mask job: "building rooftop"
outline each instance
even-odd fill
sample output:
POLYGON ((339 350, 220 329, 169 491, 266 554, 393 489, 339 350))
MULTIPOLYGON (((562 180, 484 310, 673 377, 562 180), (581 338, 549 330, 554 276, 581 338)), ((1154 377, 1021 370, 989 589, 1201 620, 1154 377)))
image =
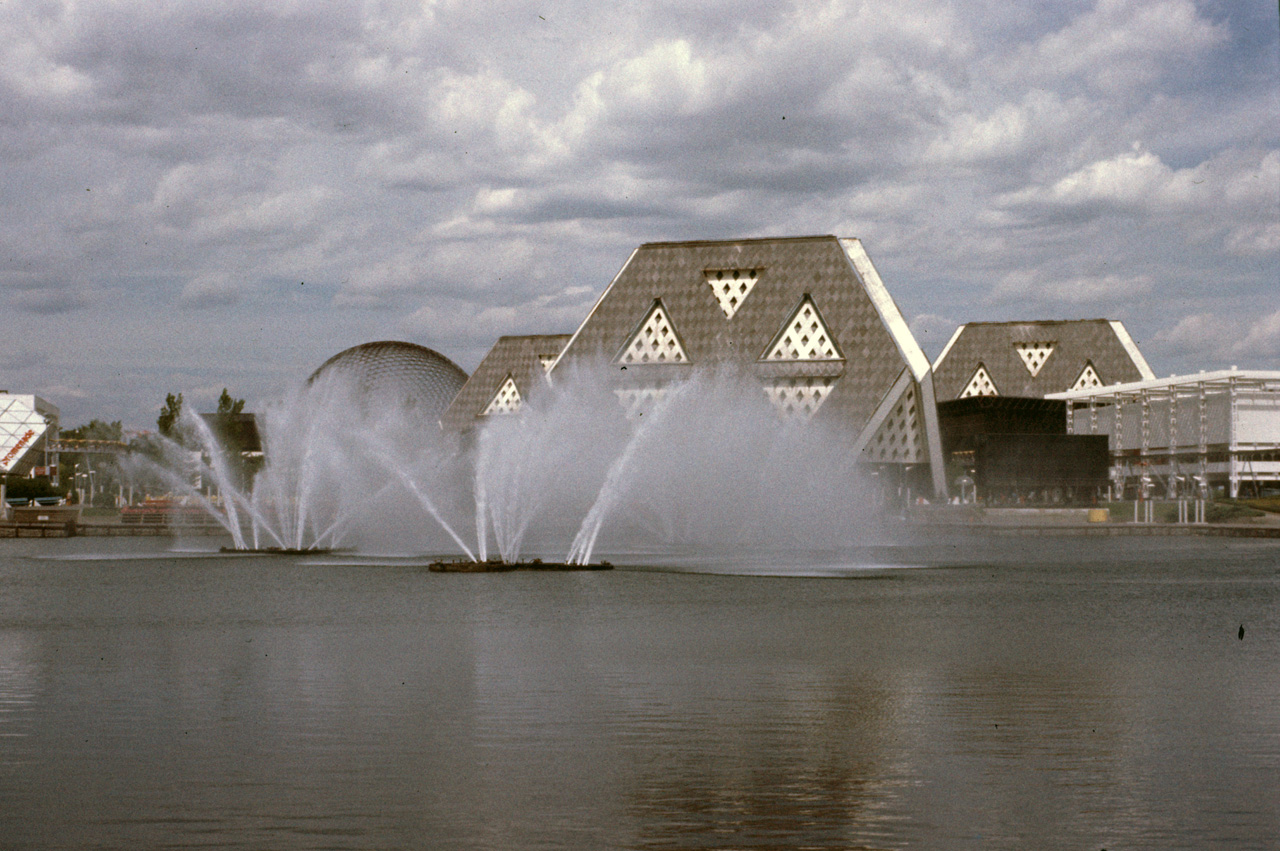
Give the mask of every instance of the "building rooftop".
POLYGON ((934 363, 934 384, 939 402, 978 395, 993 396, 1042 397, 1064 391, 1155 378, 1152 371, 1122 322, 1103 319, 1045 320, 1018 322, 974 322, 960 326, 934 363))

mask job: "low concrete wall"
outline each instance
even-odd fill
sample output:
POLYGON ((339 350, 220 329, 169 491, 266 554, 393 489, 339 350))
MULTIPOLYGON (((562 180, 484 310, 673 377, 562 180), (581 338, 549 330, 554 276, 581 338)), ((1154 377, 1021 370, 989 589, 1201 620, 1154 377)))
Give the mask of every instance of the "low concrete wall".
POLYGON ((52 507, 32 506, 22 506, 10 508, 12 522, 16 525, 54 524, 69 525, 75 525, 80 522, 81 506, 56 506, 52 507))
POLYGON ((1041 525, 1055 523, 1065 523, 1076 524, 1090 522, 1090 508, 986 508, 983 513, 985 521, 989 523, 1009 523, 1041 525))

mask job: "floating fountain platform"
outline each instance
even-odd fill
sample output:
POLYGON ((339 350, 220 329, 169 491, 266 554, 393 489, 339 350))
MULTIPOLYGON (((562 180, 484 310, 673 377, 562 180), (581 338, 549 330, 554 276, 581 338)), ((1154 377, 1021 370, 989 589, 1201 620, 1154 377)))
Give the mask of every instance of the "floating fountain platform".
POLYGON ((582 565, 565 562, 548 562, 538 559, 516 562, 506 562, 496 559, 484 561, 475 561, 459 560, 431 562, 427 568, 433 572, 464 573, 477 573, 527 571, 592 571, 613 569, 613 565, 605 560, 595 564, 582 565))
POLYGON ((270 555, 303 556, 326 555, 345 551, 340 549, 330 548, 294 548, 276 547, 254 548, 240 548, 224 546, 220 548, 220 552, 226 554, 270 555))

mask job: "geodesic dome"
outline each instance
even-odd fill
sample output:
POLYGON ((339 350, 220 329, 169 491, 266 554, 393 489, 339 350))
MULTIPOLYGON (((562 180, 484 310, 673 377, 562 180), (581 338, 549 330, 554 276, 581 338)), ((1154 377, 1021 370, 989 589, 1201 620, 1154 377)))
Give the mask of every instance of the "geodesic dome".
POLYGON ((406 342, 392 341, 380 341, 362 344, 343 351, 326 360, 308 379, 308 385, 326 384, 343 385, 356 399, 365 403, 369 409, 397 406, 411 407, 424 416, 438 419, 467 380, 467 374, 449 359, 430 348, 406 342))

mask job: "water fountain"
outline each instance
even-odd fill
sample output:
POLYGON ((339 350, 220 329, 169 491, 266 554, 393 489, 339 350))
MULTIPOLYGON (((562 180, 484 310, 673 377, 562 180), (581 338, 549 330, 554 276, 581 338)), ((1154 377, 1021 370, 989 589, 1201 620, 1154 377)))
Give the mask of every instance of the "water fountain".
POLYGON ((162 473, 174 490, 205 506, 228 530, 234 551, 305 553, 386 546, 397 533, 407 546, 459 554, 432 562, 432 570, 587 569, 602 546, 614 552, 687 547, 699 553, 730 547, 825 547, 847 542, 858 528, 855 507, 864 504, 848 447, 821 427, 782 420, 752 379, 730 372, 699 372, 653 396, 653 404, 628 418, 600 370, 559 376, 555 386, 528 401, 517 415, 484 417, 469 442, 443 435, 418 404, 393 404, 382 386, 379 404, 369 403, 379 385, 349 371, 321 369, 307 384, 265 411, 259 419, 266 464, 249 489, 236 487, 211 428, 197 417, 182 420, 186 444, 201 447, 194 471, 222 495, 218 506, 190 484, 190 451, 172 444, 165 451, 175 463, 162 473), (475 528, 474 542, 460 530, 475 528))

